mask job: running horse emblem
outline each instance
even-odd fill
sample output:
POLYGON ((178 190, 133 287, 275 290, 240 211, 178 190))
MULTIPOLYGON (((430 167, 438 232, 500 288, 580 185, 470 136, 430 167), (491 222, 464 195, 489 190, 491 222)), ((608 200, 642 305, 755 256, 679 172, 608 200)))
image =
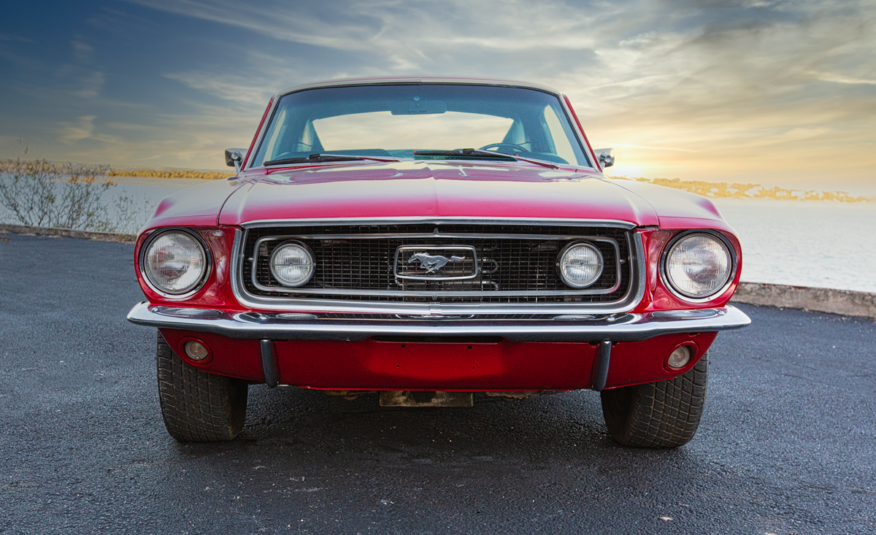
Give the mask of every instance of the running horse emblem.
POLYGON ((426 268, 426 273, 435 273, 449 263, 464 261, 466 257, 456 256, 452 256, 448 259, 447 257, 439 255, 433 255, 423 252, 413 254, 409 259, 407 263, 412 263, 415 261, 420 261, 420 268, 426 268))

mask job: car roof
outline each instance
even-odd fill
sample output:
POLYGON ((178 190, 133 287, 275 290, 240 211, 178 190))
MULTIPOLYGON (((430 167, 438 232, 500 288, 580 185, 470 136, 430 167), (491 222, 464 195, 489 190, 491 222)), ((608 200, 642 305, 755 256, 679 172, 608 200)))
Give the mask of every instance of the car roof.
POLYGON ((379 78, 352 78, 308 83, 287 88, 276 95, 277 98, 291 93, 314 88, 372 85, 415 84, 445 84, 478 85, 517 87, 537 90, 561 96, 561 92, 547 86, 525 82, 509 80, 449 77, 383 77, 379 78))

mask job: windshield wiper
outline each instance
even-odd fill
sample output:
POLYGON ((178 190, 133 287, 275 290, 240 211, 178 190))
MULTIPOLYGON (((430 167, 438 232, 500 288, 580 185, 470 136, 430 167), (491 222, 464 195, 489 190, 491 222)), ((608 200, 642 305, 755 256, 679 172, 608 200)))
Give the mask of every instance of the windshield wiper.
POLYGON ((550 162, 522 157, 518 155, 511 155, 489 151, 473 149, 468 149, 446 150, 413 151, 415 155, 432 156, 457 156, 474 157, 516 161, 522 161, 555 169, 559 169, 559 166, 550 162))
MULTIPOLYGON (((475 149, 467 148, 466 149, 413 151, 415 156, 455 156, 512 161, 522 161, 554 169, 560 169, 555 163, 520 156, 475 149)), ((286 165, 290 164, 332 162, 365 160, 383 162, 400 162, 400 158, 349 155, 337 154, 324 154, 316 153, 305 157, 285 158, 272 160, 264 162, 262 166, 286 165)))
POLYGON ((326 162, 366 160, 382 162, 396 162, 401 161, 397 158, 389 157, 379 157, 333 154, 320 154, 316 153, 305 157, 285 158, 267 161, 262 164, 264 166, 305 163, 317 163, 326 162))
POLYGON ((558 165, 554 163, 542 160, 528 158, 519 156, 520 155, 515 155, 515 158, 518 160, 539 165, 553 169, 561 169, 558 165))
POLYGON ((480 158, 502 159, 514 161, 518 159, 513 156, 504 154, 467 148, 466 149, 446 150, 416 150, 413 152, 415 156, 460 156, 480 158))

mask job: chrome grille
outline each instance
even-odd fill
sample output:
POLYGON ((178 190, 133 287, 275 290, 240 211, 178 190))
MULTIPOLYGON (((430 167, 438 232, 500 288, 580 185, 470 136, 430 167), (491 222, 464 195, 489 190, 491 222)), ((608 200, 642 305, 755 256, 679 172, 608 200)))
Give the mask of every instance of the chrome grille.
MULTIPOLYGON (((629 232, 619 228, 595 228, 572 226, 552 226, 477 224, 399 224, 395 225, 343 225, 254 228, 246 231, 240 273, 244 289, 252 295, 268 297, 400 302, 481 303, 611 303, 623 299, 630 287, 632 265, 629 232), (473 247, 477 257, 477 277, 459 280, 420 280, 397 277, 397 250, 405 246, 440 247, 473 247), (558 254, 567 244, 585 240, 597 247, 603 255, 605 266, 602 275, 594 285, 583 290, 572 290, 561 281, 556 264, 558 254), (285 288, 274 279, 269 268, 270 255, 275 247, 287 240, 295 240, 306 244, 314 252, 316 268, 313 278, 301 288, 285 288)), ((453 269, 463 269, 462 261, 459 266, 448 265, 442 272, 453 273, 453 269)))

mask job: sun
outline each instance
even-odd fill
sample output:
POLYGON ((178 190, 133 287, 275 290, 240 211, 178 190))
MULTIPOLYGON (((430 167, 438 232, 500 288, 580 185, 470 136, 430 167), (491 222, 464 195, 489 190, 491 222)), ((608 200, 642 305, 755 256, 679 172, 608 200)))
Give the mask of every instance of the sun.
POLYGON ((630 177, 635 178, 644 177, 643 173, 644 167, 640 166, 614 166, 607 169, 606 174, 613 177, 630 177))

